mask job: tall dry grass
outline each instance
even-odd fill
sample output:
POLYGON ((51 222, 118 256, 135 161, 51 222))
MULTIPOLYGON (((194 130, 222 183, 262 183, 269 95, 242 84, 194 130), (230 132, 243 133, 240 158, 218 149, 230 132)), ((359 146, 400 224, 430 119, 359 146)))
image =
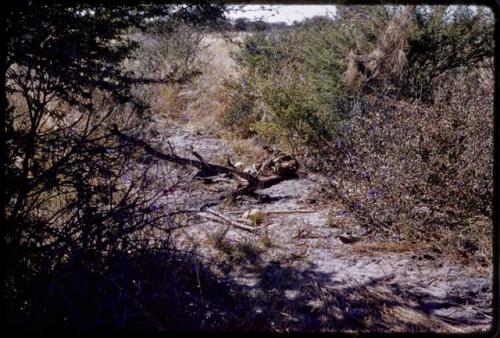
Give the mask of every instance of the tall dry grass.
MULTIPOLYGON (((205 36, 203 40, 205 48, 200 56, 202 64, 202 75, 199 77, 182 92, 183 97, 190 97, 189 101, 186 107, 186 111, 189 116, 189 126, 194 128, 203 130, 208 133, 213 134, 217 134, 222 128, 219 122, 221 114, 226 110, 229 103, 224 87, 224 83, 229 79, 233 79, 239 74, 235 63, 231 55, 240 48, 220 34, 212 33, 205 36)), ((244 34, 240 33, 236 38, 244 34)))
POLYGON ((406 7, 402 13, 393 17, 386 25, 376 45, 375 49, 365 55, 358 55, 355 51, 351 50, 348 57, 348 68, 342 76, 347 86, 352 89, 357 88, 361 82, 367 83, 372 79, 382 76, 401 76, 407 65, 406 51, 408 47, 407 36, 412 17, 416 9, 416 5, 412 5, 406 7))

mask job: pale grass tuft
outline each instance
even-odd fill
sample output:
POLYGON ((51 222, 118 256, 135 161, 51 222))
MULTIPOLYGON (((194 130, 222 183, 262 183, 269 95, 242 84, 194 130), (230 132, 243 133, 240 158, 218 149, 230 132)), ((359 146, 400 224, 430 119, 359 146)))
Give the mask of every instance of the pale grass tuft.
POLYGON ((409 28, 409 24, 416 7, 413 5, 407 7, 402 14, 392 18, 388 23, 374 50, 366 55, 358 55, 356 51, 351 50, 348 56, 347 69, 343 75, 343 79, 347 86, 352 89, 358 88, 360 84, 370 79, 379 77, 384 78, 390 75, 401 76, 407 64, 407 59, 404 51, 407 47, 407 39, 409 28), (367 80, 365 76, 361 70, 364 67, 369 71, 364 74, 370 74, 367 80))

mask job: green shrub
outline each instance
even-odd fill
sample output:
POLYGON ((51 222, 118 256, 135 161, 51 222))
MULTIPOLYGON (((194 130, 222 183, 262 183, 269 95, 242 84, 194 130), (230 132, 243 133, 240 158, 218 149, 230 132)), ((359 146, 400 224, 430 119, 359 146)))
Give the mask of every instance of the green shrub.
POLYGON ((420 10, 416 12, 414 20, 414 28, 409 36, 407 56, 409 68, 401 84, 402 94, 408 97, 413 97, 428 101, 432 101, 439 80, 452 77, 458 72, 470 71, 483 62, 492 62, 493 52, 493 19, 491 10, 484 7, 478 7, 475 13, 467 6, 458 6, 455 11, 449 12, 445 6, 434 6, 426 10, 420 10))
POLYGON ((475 13, 465 6, 459 6, 452 11, 442 6, 393 7, 389 6, 339 6, 338 13, 334 19, 319 17, 307 20, 290 30, 253 34, 246 37, 243 49, 234 56, 242 71, 242 76, 232 86, 233 108, 226 113, 226 125, 237 127, 242 131, 246 128, 259 133, 259 129, 271 130, 284 143, 300 143, 291 145, 295 150, 304 146, 316 149, 334 136, 340 123, 362 95, 374 93, 396 97, 414 98, 431 103, 441 82, 461 72, 468 72, 480 64, 491 65, 493 49, 492 38, 493 29, 491 12, 479 7, 475 13), (255 125, 261 123, 266 124, 266 129, 255 125), (348 91, 346 83, 352 84, 348 91))
POLYGON ((226 124, 235 128, 250 128, 265 139, 271 134, 282 142, 296 150, 306 146, 318 146, 331 138, 345 108, 340 106, 348 102, 347 93, 343 90, 340 79, 343 69, 342 48, 335 49, 338 53, 332 53, 331 45, 337 41, 337 27, 330 20, 328 25, 323 22, 318 23, 324 34, 323 40, 328 38, 329 43, 318 44, 317 32, 301 26, 295 30, 287 31, 274 31, 267 34, 259 33, 247 37, 242 50, 234 56, 242 71, 241 78, 227 86, 233 93, 233 108, 226 113, 226 124))

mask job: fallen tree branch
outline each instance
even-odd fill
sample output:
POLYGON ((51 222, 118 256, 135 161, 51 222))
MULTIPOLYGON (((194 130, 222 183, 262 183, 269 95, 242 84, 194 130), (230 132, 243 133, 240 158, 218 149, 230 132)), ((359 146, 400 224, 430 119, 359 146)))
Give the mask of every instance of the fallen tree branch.
POLYGON ((146 142, 137 138, 125 134, 120 131, 116 125, 113 125, 111 132, 120 139, 142 148, 149 154, 160 159, 177 164, 193 166, 199 169, 204 177, 213 176, 220 174, 228 174, 242 178, 248 182, 248 184, 230 194, 234 197, 243 194, 252 194, 255 190, 268 188, 285 180, 293 178, 295 176, 285 176, 275 175, 267 177, 256 177, 248 173, 241 171, 236 168, 224 166, 207 162, 196 152, 191 152, 199 159, 190 159, 177 156, 175 153, 170 154, 166 154, 154 148, 146 142))
POLYGON ((198 160, 183 158, 173 154, 166 154, 152 147, 151 145, 144 141, 131 136, 129 136, 119 131, 115 124, 112 129, 112 133, 121 139, 134 145, 141 147, 149 154, 163 160, 183 165, 188 165, 193 166, 204 172, 209 176, 213 176, 222 173, 232 174, 240 177, 246 180, 252 185, 258 186, 260 182, 259 179, 249 174, 236 169, 227 167, 198 160))
MULTIPOLYGON (((317 212, 317 210, 307 209, 303 210, 299 209, 297 210, 263 210, 261 211, 262 213, 267 215, 278 214, 287 214, 306 213, 313 213, 317 212)), ((238 215, 242 213, 239 211, 237 212, 231 212, 228 214, 234 215, 238 215)))
POLYGON ((211 220, 216 220, 220 221, 221 220, 228 224, 241 229, 251 232, 255 232, 258 228, 259 227, 253 227, 245 225, 229 219, 221 215, 210 210, 205 211, 207 212, 202 212, 196 213, 200 216, 211 220), (209 215, 206 214, 208 213, 209 215))
POLYGON ((315 210, 302 210, 298 209, 300 210, 277 210, 261 211, 265 214, 286 214, 303 213, 314 213, 317 211, 315 210))

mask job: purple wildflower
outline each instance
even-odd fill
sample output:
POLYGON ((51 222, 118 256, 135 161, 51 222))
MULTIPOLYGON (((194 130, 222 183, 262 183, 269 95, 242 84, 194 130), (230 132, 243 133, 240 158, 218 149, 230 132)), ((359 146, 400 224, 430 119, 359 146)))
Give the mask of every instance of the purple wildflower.
POLYGON ((303 74, 301 74, 300 73, 299 78, 301 81, 305 81, 303 74))
POLYGON ((375 189, 369 189, 367 193, 367 197, 369 198, 373 198, 373 199, 377 198, 379 194, 377 190, 375 189))
POLYGON ((152 210, 158 210, 160 207, 160 205, 158 201, 156 200, 150 205, 149 209, 152 210))
POLYGON ((360 202, 359 201, 355 201, 353 207, 358 210, 362 208, 362 206, 360 202))
POLYGON ((131 184, 131 179, 129 175, 125 175, 123 176, 122 177, 122 181, 127 184, 131 184))
POLYGON ((246 87, 244 88, 248 87, 248 81, 244 78, 243 77, 242 82, 243 87, 246 87))

